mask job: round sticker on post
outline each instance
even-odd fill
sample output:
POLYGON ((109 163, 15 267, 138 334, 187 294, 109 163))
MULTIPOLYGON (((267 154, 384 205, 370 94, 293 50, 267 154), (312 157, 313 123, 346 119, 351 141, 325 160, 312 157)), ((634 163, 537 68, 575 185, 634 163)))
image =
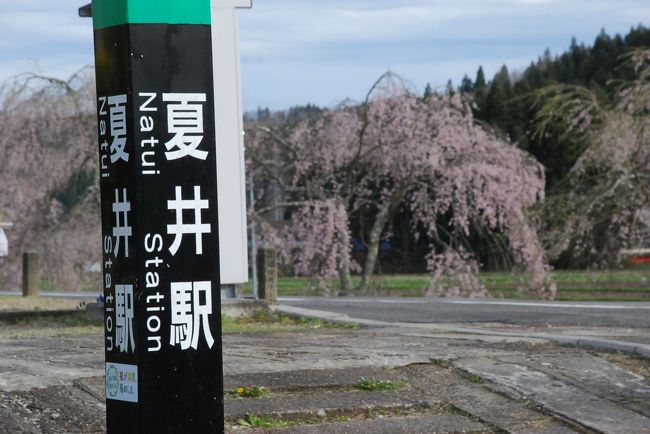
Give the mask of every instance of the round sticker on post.
POLYGON ((107 370, 106 375, 106 387, 107 397, 112 398, 116 398, 119 388, 119 378, 117 369, 114 365, 110 365, 107 370))

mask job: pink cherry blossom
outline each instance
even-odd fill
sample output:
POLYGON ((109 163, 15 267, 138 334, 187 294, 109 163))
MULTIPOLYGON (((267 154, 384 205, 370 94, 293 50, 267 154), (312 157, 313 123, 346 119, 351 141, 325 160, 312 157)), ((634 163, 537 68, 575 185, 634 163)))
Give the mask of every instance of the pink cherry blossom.
POLYGON ((344 292, 352 290, 350 274, 359 265, 361 270, 361 283, 356 291, 365 292, 375 269, 379 244, 388 231, 391 217, 403 206, 413 214, 413 232, 418 227, 424 228, 430 240, 429 268, 432 274, 431 295, 454 295, 483 296, 487 294, 477 277, 479 267, 471 251, 468 239, 473 228, 503 234, 516 267, 531 277, 522 283, 521 290, 552 298, 555 293, 547 278, 546 257, 528 210, 544 198, 544 168, 530 156, 474 120, 469 102, 458 96, 433 95, 424 100, 413 94, 390 72, 377 81, 362 104, 343 104, 313 117, 291 123, 275 120, 250 124, 247 134, 247 168, 262 188, 257 193, 262 198, 253 218, 268 221, 264 237, 279 248, 285 261, 297 274, 311 276, 322 281, 338 274, 344 292), (370 215, 366 254, 362 264, 355 264, 351 256, 351 219, 370 215), (439 224, 444 215, 449 217, 447 235, 439 234, 439 224), (443 289, 442 282, 456 282, 443 289), (288 223, 280 217, 290 215, 288 223))

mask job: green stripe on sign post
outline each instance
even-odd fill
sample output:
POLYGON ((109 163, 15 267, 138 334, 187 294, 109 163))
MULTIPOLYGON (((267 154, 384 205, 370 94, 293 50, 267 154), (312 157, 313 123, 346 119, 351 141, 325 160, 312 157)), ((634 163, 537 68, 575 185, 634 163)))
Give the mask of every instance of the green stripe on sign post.
POLYGON ((199 24, 210 25, 211 19, 210 0, 93 0, 92 4, 93 18, 93 25, 95 29, 99 29, 126 24, 199 24))

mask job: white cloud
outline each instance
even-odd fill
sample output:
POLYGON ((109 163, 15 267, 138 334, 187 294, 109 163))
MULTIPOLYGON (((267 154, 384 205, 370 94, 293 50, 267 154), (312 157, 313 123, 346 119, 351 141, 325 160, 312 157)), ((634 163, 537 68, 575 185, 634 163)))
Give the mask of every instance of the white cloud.
MULTIPOLYGON (((442 86, 450 76, 457 84, 464 72, 472 76, 481 63, 489 76, 505 62, 512 69, 522 68, 548 48, 556 54, 569 46, 571 36, 590 44, 603 26, 609 33, 624 32, 650 16, 648 0, 478 0, 255 0, 253 9, 239 11, 244 95, 248 109, 263 105, 279 108, 309 102, 328 105, 345 98, 362 96, 370 83, 389 68, 408 76, 421 88, 427 81, 442 86)), ((0 0, 0 81, 15 73, 34 69, 63 78, 87 64, 93 63, 91 20, 77 17, 77 8, 90 0, 0 0)))
POLYGON ((588 5, 578 0, 417 0, 391 1, 331 0, 326 3, 273 0, 256 0, 252 11, 240 11, 244 81, 244 90, 249 108, 267 102, 275 109, 302 101, 330 104, 355 93, 361 95, 372 81, 389 67, 411 78, 421 87, 429 80, 432 84, 444 85, 450 76, 457 84, 465 73, 473 77, 478 66, 483 65, 489 78, 504 62, 513 70, 521 70, 548 48, 555 54, 567 48, 573 35, 581 42, 590 44, 603 26, 611 33, 625 32, 637 21, 628 11, 645 7, 642 0, 591 0, 588 5))
POLYGON ((558 3, 559 0, 515 0, 515 3, 518 3, 526 5, 547 5, 555 3, 558 3))
POLYGON ((286 2, 269 3, 257 1, 253 10, 241 12, 242 28, 242 54, 250 60, 308 55, 325 47, 342 47, 366 44, 378 46, 403 42, 465 40, 469 42, 490 39, 501 39, 515 41, 524 41, 560 33, 568 34, 566 43, 573 33, 581 34, 581 28, 594 21, 597 31, 608 22, 617 21, 625 8, 605 2, 596 0, 587 8, 570 0, 548 7, 548 2, 523 5, 522 0, 479 1, 473 0, 444 1, 379 2, 369 6, 366 2, 352 1, 343 3, 335 1, 317 10, 312 4, 302 7, 286 7, 286 2))
POLYGON ((0 82, 9 76, 24 72, 34 72, 64 78, 84 66, 93 62, 92 51, 92 24, 90 20, 78 17, 78 7, 83 4, 84 0, 58 0, 54 2, 45 0, 23 0, 19 1, 0 0, 0 39, 2 47, 0 54, 0 82))

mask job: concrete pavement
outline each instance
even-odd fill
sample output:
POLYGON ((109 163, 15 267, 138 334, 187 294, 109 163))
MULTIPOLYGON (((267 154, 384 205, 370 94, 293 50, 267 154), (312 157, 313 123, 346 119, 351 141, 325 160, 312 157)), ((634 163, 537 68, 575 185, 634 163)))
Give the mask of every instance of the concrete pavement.
MULTIPOLYGON (((270 394, 263 398, 226 399, 228 432, 247 432, 254 429, 238 425, 237 420, 248 418, 247 413, 269 417, 277 433, 408 433, 457 432, 568 433, 573 432, 650 433, 650 362, 614 354, 590 352, 581 348, 558 346, 535 330, 485 330, 467 326, 450 329, 447 325, 369 324, 374 327, 357 330, 313 330, 304 332, 224 335, 225 386, 252 385, 268 387, 270 394), (362 378, 384 379, 400 385, 396 390, 365 392, 353 387, 362 378)), ((96 333, 75 336, 35 337, 0 341, 0 433, 103 432, 104 416, 101 335, 96 333)), ((610 336, 635 340, 630 331, 609 328, 610 336)), ((601 339, 604 329, 590 332, 601 339)))

